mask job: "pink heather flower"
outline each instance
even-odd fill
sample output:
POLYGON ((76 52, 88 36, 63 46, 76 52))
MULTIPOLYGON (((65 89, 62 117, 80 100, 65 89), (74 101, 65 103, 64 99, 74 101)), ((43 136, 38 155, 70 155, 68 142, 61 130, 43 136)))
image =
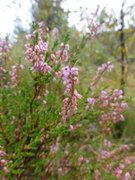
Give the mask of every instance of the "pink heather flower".
POLYGON ((107 68, 108 72, 111 72, 113 70, 114 66, 115 65, 112 64, 108 65, 108 70, 107 68))
POLYGON ((70 67, 68 66, 66 66, 62 68, 63 74, 63 75, 68 77, 70 74, 70 67))
POLYGON ((45 27, 45 23, 42 21, 38 23, 39 28, 44 28, 45 27))
POLYGON ((61 57, 64 62, 67 62, 68 60, 68 52, 65 48, 62 53, 62 56, 61 57))
MULTIPOLYGON (((48 50, 48 43, 43 41, 44 40, 40 40, 37 45, 35 45, 34 49, 37 53, 37 55, 39 55, 43 53, 46 53, 48 50)), ((31 47, 29 51, 31 52, 31 47)))
POLYGON ((2 166, 6 165, 6 161, 3 159, 1 160, 0 161, 1 165, 4 165, 2 166))
POLYGON ((119 97, 119 96, 123 95, 123 91, 118 89, 115 89, 113 92, 113 96, 119 97))
POLYGON ((81 99, 82 97, 75 88, 74 86, 78 83, 78 69, 79 68, 66 66, 62 68, 62 73, 63 77, 62 75, 63 83, 64 83, 66 87, 64 92, 66 93, 64 94, 68 94, 68 98, 66 98, 63 100, 64 106, 63 104, 62 117, 65 123, 66 121, 71 115, 77 111, 77 99, 81 99))
POLYGON ((77 109, 77 98, 74 94, 72 97, 72 105, 71 103, 73 111, 75 112, 77 109))
POLYGON ((59 58, 61 54, 61 52, 62 51, 59 50, 55 51, 56 57, 58 57, 59 58))
MULTIPOLYGON (((32 64, 32 68, 30 69, 34 72, 35 71, 41 72, 40 73, 43 75, 47 73, 50 73, 52 69, 48 63, 49 62, 45 62, 45 56, 47 52, 48 50, 49 52, 49 44, 46 40, 45 42, 44 39, 45 35, 47 38, 48 34, 48 29, 46 28, 44 23, 43 22, 39 23, 39 29, 37 31, 33 32, 33 34, 29 36, 33 39, 37 38, 36 37, 36 33, 38 32, 38 42, 35 44, 34 45, 29 43, 25 45, 26 49, 25 56, 26 54, 26 60, 32 64)), ((54 60, 55 56, 52 51, 51 58, 52 60, 53 58, 54 60), (53 53, 53 57, 52 55, 53 53)))
POLYGON ((131 177, 129 172, 126 172, 123 178, 123 180, 131 180, 131 177))
POLYGON ((108 96, 106 91, 101 91, 100 97, 99 98, 103 100, 109 99, 108 98, 108 96))
POLYGON ((98 67, 95 78, 94 78, 92 83, 90 84, 90 88, 93 92, 94 90, 94 88, 97 83, 98 85, 98 82, 102 80, 102 77, 105 71, 111 72, 113 68, 113 65, 109 62, 103 64, 99 67, 98 67))
POLYGON ((123 99, 123 95, 121 95, 117 98, 122 99, 123 99))
POLYGON ((66 85, 66 83, 70 74, 70 67, 68 66, 66 66, 62 68, 63 76, 63 80, 66 85))
POLYGON ((4 165, 3 170, 6 174, 7 173, 9 172, 7 167, 5 166, 4 165))
POLYGON ((84 161, 84 157, 82 156, 81 155, 78 159, 78 165, 80 166, 84 161))
POLYGON ((78 90, 74 90, 74 92, 72 98, 72 106, 74 113, 77 109, 77 99, 81 99, 83 97, 76 91, 78 90))
POLYGON ((6 65, 7 63, 6 62, 11 60, 11 58, 8 54, 11 48, 11 45, 7 39, 2 40, 1 38, 0 40, 0 86, 4 86, 5 85, 6 87, 7 83, 7 77, 5 73, 7 72, 6 65))
POLYGON ((4 158, 5 154, 6 153, 2 150, 0 150, 0 165, 4 173, 8 173, 7 162, 4 158))
POLYGON ((66 43, 65 48, 68 52, 70 48, 68 43, 67 45, 66 43))
POLYGON ((73 130, 74 130, 74 126, 72 125, 70 125, 70 129, 73 130))
POLYGON ((1 65, 0 70, 1 72, 6 73, 8 71, 3 67, 1 65))
POLYGON ((5 154, 5 152, 1 150, 0 151, 0 157, 4 156, 5 154))
POLYGON ((62 75, 61 71, 57 71, 56 73, 55 71, 55 78, 61 78, 62 75))
POLYGON ((24 69, 24 65, 20 64, 15 65, 11 66, 11 70, 9 74, 10 74, 11 78, 12 87, 16 87, 17 86, 19 82, 19 78, 20 70, 24 69))
POLYGON ((42 74, 50 73, 52 69, 47 63, 41 61, 37 62, 34 66, 34 70, 38 71, 42 74))
MULTIPOLYGON (((115 158, 115 157, 117 154, 125 151, 125 152, 131 148, 127 145, 122 145, 116 149, 111 151, 105 150, 100 150, 99 159, 101 160, 111 158, 111 159, 115 158)), ((118 169, 120 169, 119 166, 118 169)))
POLYGON ((69 99, 67 96, 63 101, 63 106, 62 111, 61 115, 62 113, 62 119, 64 123, 65 123, 68 118, 70 117, 69 104, 69 99))
POLYGON ((95 98, 88 98, 87 101, 90 105, 94 106, 95 102, 96 102, 95 98))
POLYGON ((72 68, 71 69, 71 74, 77 76, 78 76, 78 68, 74 67, 72 68))
POLYGON ((131 176, 129 172, 124 173, 126 168, 130 165, 135 162, 135 157, 133 156, 128 156, 130 157, 126 157, 126 158, 122 164, 121 164, 113 171, 113 175, 117 177, 121 180, 130 180, 131 178, 131 176))
POLYGON ((24 69, 24 65, 23 64, 19 64, 20 69, 24 69))
POLYGON ((55 40, 57 37, 59 32, 57 28, 54 28, 52 31, 52 36, 55 40))
POLYGON ((82 99, 82 95, 79 94, 77 90, 74 90, 74 97, 75 95, 78 99, 82 99))
POLYGON ((121 111, 122 111, 128 108, 128 107, 127 103, 123 102, 120 104, 121 111))
POLYGON ((40 40, 38 44, 39 48, 39 50, 42 54, 43 51, 43 53, 48 51, 48 43, 47 42, 43 42, 43 40, 40 40))
POLYGON ((104 139, 104 143, 105 147, 109 149, 111 146, 111 142, 106 139, 104 139))
POLYGON ((12 46, 11 45, 8 40, 2 40, 1 38, 0 43, 0 55, 4 55, 2 54, 6 55, 4 54, 8 53, 12 46))
POLYGON ((47 91, 46 89, 44 96, 47 97, 49 93, 48 89, 47 91))
POLYGON ((120 121, 124 121, 124 117, 123 115, 124 111, 128 108, 128 106, 126 102, 124 102, 122 94, 123 92, 121 90, 115 89, 110 95, 105 91, 101 91, 101 93, 98 98, 94 99, 93 98, 89 98, 87 99, 88 105, 87 104, 86 109, 93 108, 93 107, 95 103, 97 108, 98 107, 102 112, 100 116, 99 117, 99 122, 103 131, 106 132, 110 131, 110 128, 106 126, 108 125, 106 124, 110 124, 110 126, 120 121))
POLYGON ((61 43, 61 47, 64 49, 62 50, 60 56, 61 54, 61 59, 63 62, 67 62, 68 60, 69 44, 68 46, 68 44, 64 45, 65 44, 61 43))
POLYGON ((62 68, 63 76, 62 78, 64 83, 66 86, 65 93, 69 92, 74 88, 71 86, 75 86, 73 85, 78 83, 78 68, 71 68, 68 66, 66 66, 62 68))
POLYGON ((55 154, 59 149, 59 138, 57 138, 55 144, 51 145, 50 149, 51 153, 55 154))
POLYGON ((39 39, 43 39, 41 38, 44 37, 48 35, 48 28, 46 27, 44 22, 39 22, 38 25, 39 26, 38 31, 39 35, 39 39))
POLYGON ((99 179, 101 175, 101 174, 99 170, 97 168, 95 171, 95 175, 94 180, 101 180, 99 179))
POLYGON ((55 54, 51 54, 51 59, 52 61, 55 60, 56 57, 55 54))
POLYGON ((107 68, 107 64, 103 64, 99 67, 98 68, 98 72, 97 70, 98 73, 102 72, 107 68))

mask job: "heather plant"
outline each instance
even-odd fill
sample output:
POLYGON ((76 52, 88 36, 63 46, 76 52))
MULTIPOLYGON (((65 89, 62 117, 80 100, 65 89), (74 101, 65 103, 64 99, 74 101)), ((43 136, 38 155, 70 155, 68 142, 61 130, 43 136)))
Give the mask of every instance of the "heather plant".
POLYGON ((11 61, 10 55, 9 57, 9 52, 12 46, 11 45, 8 39, 9 38, 4 38, 6 39, 0 39, 0 79, 1 83, 0 81, 0 86, 6 85, 7 83, 7 64, 10 59, 11 61))
POLYGON ((50 32, 43 22, 33 25, 33 32, 27 36, 27 42, 25 45, 25 59, 26 63, 24 65, 19 62, 15 64, 12 62, 8 71, 9 81, 8 86, 4 85, 0 87, 0 122, 0 165, 1 169, 0 174, 0 179, 49 179, 91 179, 95 180, 108 179, 112 179, 128 180, 134 177, 135 171, 135 162, 134 146, 131 144, 125 144, 114 138, 115 128, 116 124, 124 122, 124 114, 128 107, 123 95, 123 91, 118 89, 112 89, 108 86, 102 86, 103 77, 105 73, 112 73, 113 67, 111 62, 105 63, 98 68, 96 75, 91 81, 87 88, 82 91, 79 88, 79 67, 78 63, 79 57, 79 52, 83 51, 84 41, 84 37, 81 43, 74 48, 68 44, 69 34, 61 41, 59 30, 55 28, 50 32), (29 76, 22 78, 24 71, 28 71, 29 76))

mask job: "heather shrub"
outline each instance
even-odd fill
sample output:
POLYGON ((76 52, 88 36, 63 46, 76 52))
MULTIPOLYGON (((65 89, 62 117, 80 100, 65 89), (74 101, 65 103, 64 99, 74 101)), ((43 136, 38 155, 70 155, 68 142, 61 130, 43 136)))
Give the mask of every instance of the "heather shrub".
POLYGON ((1 44, 1 57, 0 71, 1 73, 0 100, 0 168, 1 166, 0 175, 1 179, 90 179, 96 180, 106 179, 112 179, 129 180, 135 176, 135 163, 134 146, 131 144, 125 144, 114 137, 116 124, 125 122, 124 113, 129 110, 127 103, 124 99, 122 90, 110 88, 109 84, 104 85, 104 74, 113 73, 113 64, 110 62, 105 63, 99 67, 93 78, 83 91, 79 86, 79 67, 78 62, 79 56, 79 52, 82 51, 85 44, 85 38, 75 47, 70 48, 68 42, 70 35, 68 35, 61 41, 60 35, 58 29, 54 28, 51 32, 42 22, 33 26, 33 32, 27 36, 27 42, 25 45, 25 64, 19 62, 15 64, 11 61, 6 63, 5 59, 3 55, 9 58, 10 46, 6 45, 6 51, 1 44))

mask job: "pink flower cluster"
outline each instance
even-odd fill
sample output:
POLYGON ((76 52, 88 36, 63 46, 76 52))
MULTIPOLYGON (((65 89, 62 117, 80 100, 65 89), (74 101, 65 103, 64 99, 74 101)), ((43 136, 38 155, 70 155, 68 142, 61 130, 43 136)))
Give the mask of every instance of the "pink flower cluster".
POLYGON ((62 72, 63 76, 62 78, 65 85, 66 86, 65 90, 65 94, 69 92, 71 92, 74 87, 73 86, 78 83, 78 69, 79 68, 66 66, 62 68, 62 72))
POLYGON ((98 67, 95 78, 93 80, 91 84, 90 85, 90 89, 93 91, 96 84, 98 84, 98 83, 101 79, 103 74, 104 74, 105 71, 111 72, 112 71, 114 67, 112 63, 108 62, 103 64, 99 67, 98 67))
MULTIPOLYGON (((61 43, 60 47, 59 47, 60 49, 52 51, 49 47, 49 38, 48 27, 47 29, 43 22, 39 23, 39 27, 37 31, 35 31, 31 34, 27 36, 27 39, 31 41, 32 42, 25 45, 26 49, 25 55, 28 62, 32 64, 32 68, 31 69, 34 73, 34 71, 39 72, 42 74, 51 73, 52 69, 51 65, 56 65, 62 62, 65 63, 68 61, 68 57, 69 45, 67 44, 61 43), (51 53, 50 54, 49 58, 46 59, 47 52, 51 53), (37 36, 38 33, 38 38, 37 36)), ((58 34, 58 29, 56 28, 55 27, 52 31, 52 37, 54 41, 57 38, 58 34)), ((54 78, 55 79, 60 77, 60 75, 59 70, 58 72, 54 78)))
POLYGON ((126 110, 128 106, 126 102, 124 101, 123 96, 123 91, 118 89, 115 89, 110 96, 106 91, 101 91, 101 93, 98 98, 89 98, 87 99, 88 105, 86 106, 87 110, 89 108, 93 109, 94 105, 100 110, 102 111, 102 112, 99 118, 100 123, 101 127, 103 127, 104 131, 106 127, 107 132, 108 131, 110 130, 108 126, 108 130, 107 128, 108 124, 110 125, 110 123, 113 124, 117 123, 117 122, 125 120, 123 114, 125 110, 126 110))
POLYGON ((86 109, 90 109, 88 108, 93 109, 94 106, 96 102, 96 99, 94 98, 87 98, 88 105, 87 103, 86 109))
POLYGON ((44 75, 44 74, 49 73, 50 73, 52 69, 46 62, 40 61, 36 63, 35 62, 34 69, 32 70, 37 71, 44 75))
POLYGON ((113 64, 112 64, 109 62, 102 64, 99 68, 98 66, 97 74, 102 73, 106 70, 109 72, 111 72, 112 71, 114 67, 113 64))
POLYGON ((100 180, 101 176, 101 174, 99 170, 97 168, 94 173, 94 180, 100 180))
POLYGON ((58 35, 59 31, 57 28, 54 28, 52 31, 52 35, 53 39, 56 39, 58 35))
POLYGON ((135 163, 135 156, 128 156, 130 157, 126 157, 123 163, 119 163, 121 164, 113 171, 113 175, 119 179, 122 180, 130 180, 131 178, 131 174, 129 172, 125 172, 125 169, 132 164, 135 163))
POLYGON ((74 90, 73 95, 70 97, 68 97, 64 98, 63 102, 62 115, 63 122, 67 122, 65 121, 70 118, 68 117, 72 117, 70 116, 75 113, 77 110, 77 99, 81 99, 83 97, 76 91, 78 90, 74 90))
POLYGON ((48 35, 47 32, 47 30, 43 23, 39 23, 39 27, 38 31, 36 31, 32 34, 28 36, 28 40, 29 39, 34 41, 35 39, 35 44, 29 43, 25 45, 26 49, 25 56, 26 54, 26 60, 31 63, 33 64, 32 71, 37 71, 41 73, 42 74, 50 73, 51 72, 51 68, 47 62, 45 62, 45 56, 49 49, 49 45, 48 42, 44 41, 44 37, 48 35), (38 33, 38 39, 36 39, 37 37, 36 38, 36 33, 38 33))
POLYGON ((106 149, 110 149, 112 145, 110 141, 106 139, 104 139, 104 145, 106 149))
POLYGON ((61 43, 61 44, 58 50, 55 50, 53 53, 51 50, 50 61, 53 62, 54 65, 63 64, 64 64, 64 65, 68 63, 69 55, 69 45, 67 44, 61 43))
POLYGON ((59 71, 56 71, 54 76, 54 80, 59 79, 62 77, 62 73, 59 69, 59 71))
MULTIPOLYGON (((130 150, 131 150, 132 145, 122 145, 117 148, 113 150, 112 151, 107 148, 107 150, 100 150, 99 152, 98 161, 100 161, 104 163, 103 167, 106 172, 109 172, 118 179, 121 180, 131 180, 134 176, 134 172, 133 167, 129 168, 129 166, 134 164, 135 162, 135 157, 133 154, 132 156, 126 153, 130 150), (115 161, 118 162, 119 160, 119 165, 115 166, 117 165, 113 162, 115 161)), ((107 142, 108 144, 108 141, 107 142)), ((110 146, 109 147, 110 149, 110 146)))
POLYGON ((53 155, 54 154, 59 150, 60 143, 59 142, 59 138, 57 138, 55 143, 54 144, 50 146, 50 151, 53 155))
POLYGON ((19 81, 19 76, 20 70, 24 69, 24 66, 22 64, 19 64, 11 66, 11 70, 10 73, 11 79, 12 87, 16 87, 18 85, 19 81))
POLYGON ((104 160, 109 159, 112 158, 110 159, 115 159, 119 153, 123 153, 121 152, 130 150, 130 146, 126 145, 121 145, 120 147, 112 151, 108 150, 101 150, 99 154, 99 160, 104 160))
POLYGON ((67 62, 69 57, 68 53, 69 55, 69 45, 67 44, 64 45, 62 42, 61 47, 63 47, 62 54, 61 53, 61 58, 63 62, 67 62))
POLYGON ((46 36, 47 38, 48 34, 48 30, 49 31, 48 27, 46 27, 45 23, 42 21, 38 23, 39 29, 38 30, 39 36, 41 39, 46 36))
POLYGON ((6 67, 6 61, 11 59, 8 55, 9 50, 11 49, 11 45, 8 40, 0 40, 0 86, 4 86, 2 85, 6 84, 6 78, 5 73, 7 72, 6 67))
POLYGON ((5 154, 5 153, 1 148, 0 153, 0 166, 1 166, 4 173, 8 173, 7 162, 4 158, 5 154))
POLYGON ((125 110, 126 110, 128 106, 126 102, 124 102, 122 93, 123 94, 122 90, 115 89, 112 94, 113 95, 108 95, 106 91, 102 91, 99 97, 98 101, 98 105, 101 110, 103 110, 105 111, 101 113, 100 118, 100 125, 105 127, 107 123, 108 125, 110 122, 115 123, 116 123, 120 121, 123 121, 124 119, 124 118, 123 114, 125 110))
POLYGON ((81 99, 82 97, 75 88, 75 84, 79 83, 78 82, 78 68, 74 67, 66 66, 62 68, 63 76, 62 75, 63 83, 64 83, 66 87, 64 93, 69 96, 67 97, 63 100, 63 103, 62 116, 64 123, 72 114, 72 113, 76 112, 77 108, 77 99, 81 99))
POLYGON ((0 57, 2 55, 6 55, 8 53, 12 46, 11 45, 8 40, 0 40, 0 57))

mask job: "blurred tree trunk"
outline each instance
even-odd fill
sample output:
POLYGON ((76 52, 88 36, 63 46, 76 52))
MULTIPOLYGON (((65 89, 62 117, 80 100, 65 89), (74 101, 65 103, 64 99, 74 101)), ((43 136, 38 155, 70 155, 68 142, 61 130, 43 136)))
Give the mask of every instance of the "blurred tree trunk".
POLYGON ((121 57, 120 61, 121 63, 121 77, 120 84, 121 88, 123 91, 124 94, 125 92, 126 76, 127 62, 126 58, 127 58, 126 48, 125 41, 125 35, 124 28, 125 30, 124 19, 124 12, 123 7, 124 9, 124 3, 122 3, 122 5, 120 15, 120 22, 121 20, 120 25, 121 25, 120 32, 120 41, 121 57))

